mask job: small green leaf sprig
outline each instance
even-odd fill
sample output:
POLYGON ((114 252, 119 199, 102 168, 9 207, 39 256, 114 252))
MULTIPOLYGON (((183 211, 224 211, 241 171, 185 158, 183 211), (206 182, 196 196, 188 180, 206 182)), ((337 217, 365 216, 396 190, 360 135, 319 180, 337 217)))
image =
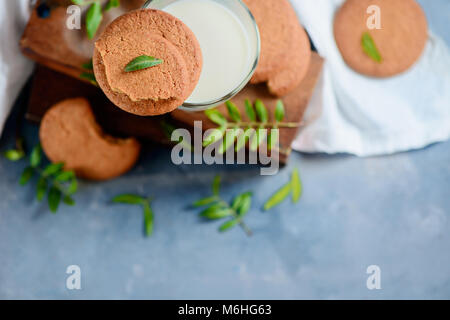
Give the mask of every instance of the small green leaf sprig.
MULTIPOLYGON (((171 141, 172 135, 172 134, 177 128, 167 121, 166 120, 162 120, 161 122, 160 120, 160 126, 164 134, 169 141, 171 141)), ((189 151, 192 152, 193 150, 193 146, 189 143, 182 138, 184 137, 180 137, 178 143, 181 143, 184 149, 189 151)))
POLYGON ((63 168, 65 163, 53 163, 49 164, 43 168, 41 167, 42 157, 42 149, 39 143, 32 151, 30 156, 29 165, 23 171, 19 180, 20 185, 25 186, 33 176, 38 175, 38 180, 36 190, 36 197, 39 202, 41 202, 47 194, 49 208, 52 213, 56 213, 59 207, 61 200, 67 205, 72 206, 76 204, 72 196, 77 192, 78 184, 74 171, 65 171, 63 168))
POLYGON ((381 63, 383 59, 377 47, 373 38, 370 34, 369 32, 364 32, 361 39, 361 43, 363 50, 370 58, 376 62, 381 63))
POLYGON ((292 122, 283 122, 285 115, 284 103, 280 100, 277 101, 273 122, 269 122, 269 114, 268 110, 262 101, 258 98, 253 105, 248 98, 245 101, 245 111, 249 121, 243 121, 240 111, 233 102, 227 100, 226 105, 230 121, 217 109, 206 110, 205 113, 209 120, 220 126, 214 129, 203 142, 203 146, 208 146, 222 139, 222 143, 218 153, 224 154, 236 141, 235 148, 236 153, 248 144, 251 151, 257 151, 262 144, 267 138, 267 144, 269 150, 275 147, 279 139, 279 130, 270 130, 268 134, 264 129, 297 128, 301 124, 292 122), (232 134, 226 134, 227 130, 233 130, 232 134))
POLYGON ((226 219, 228 220, 218 227, 220 232, 224 232, 238 225, 241 227, 248 236, 252 236, 252 231, 246 224, 243 219, 251 208, 252 192, 247 192, 237 195, 230 204, 221 198, 219 194, 220 188, 220 176, 216 176, 213 182, 212 189, 213 195, 209 197, 198 200, 192 205, 195 207, 207 207, 199 214, 201 218, 211 221, 226 219))
MULTIPOLYGON (((203 198, 194 203, 192 207, 206 207, 199 215, 204 219, 212 221, 227 218, 228 220, 219 227, 219 231, 224 232, 238 225, 240 225, 247 235, 252 235, 252 232, 248 226, 244 223, 243 219, 250 209, 251 208, 252 192, 246 192, 235 197, 230 205, 219 196, 220 182, 220 176, 215 176, 212 187, 213 195, 209 197, 203 198)), ((270 210, 283 202, 290 194, 292 197, 292 202, 296 203, 300 200, 302 193, 302 185, 298 171, 296 168, 292 172, 290 181, 282 187, 265 202, 263 209, 266 211, 270 210)))
POLYGON ((267 211, 278 205, 284 201, 289 195, 292 195, 292 202, 297 203, 301 197, 302 191, 302 185, 298 171, 298 169, 294 169, 291 175, 290 181, 278 190, 264 205, 264 210, 267 211))
POLYGON ((133 205, 138 205, 142 207, 144 220, 144 232, 147 237, 151 236, 153 232, 154 220, 154 215, 153 211, 151 207, 151 203, 152 199, 133 194, 124 194, 114 197, 112 200, 113 203, 133 205))
POLYGON ((120 0, 109 0, 103 10, 100 0, 71 0, 75 5, 84 6, 89 6, 86 16, 86 29, 89 40, 94 38, 103 19, 103 12, 111 9, 120 6, 120 0))
POLYGON ((92 84, 96 86, 98 86, 98 84, 96 80, 95 75, 93 72, 93 64, 92 60, 87 63, 83 64, 82 67, 85 71, 84 71, 80 74, 80 78, 86 80, 92 84))
POLYGON ((156 58, 152 56, 145 55, 141 55, 141 56, 135 58, 126 65, 124 71, 127 72, 131 72, 145 69, 156 66, 163 63, 163 60, 161 59, 156 58))
POLYGON ((10 161, 16 162, 24 158, 25 156, 24 140, 22 137, 18 137, 17 139, 16 137, 16 145, 14 149, 10 149, 3 152, 3 156, 10 161))

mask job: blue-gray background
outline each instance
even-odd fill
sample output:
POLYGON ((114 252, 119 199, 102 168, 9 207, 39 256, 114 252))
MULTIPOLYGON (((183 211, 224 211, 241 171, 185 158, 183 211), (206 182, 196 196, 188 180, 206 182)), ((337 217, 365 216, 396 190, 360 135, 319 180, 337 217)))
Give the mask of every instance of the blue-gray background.
MULTIPOLYGON (((153 147, 143 154, 137 167, 125 176, 106 183, 81 183, 75 207, 62 207, 57 215, 50 214, 45 203, 39 205, 34 199, 33 186, 21 187, 16 183, 25 163, 12 163, 0 158, 0 298, 43 299, 123 298, 154 299, 240 298, 259 299, 324 298, 450 298, 450 141, 421 150, 389 156, 361 159, 350 156, 334 156, 293 154, 289 166, 274 177, 260 177, 258 167, 242 166, 172 166, 168 149, 153 147), (223 176, 223 195, 227 200, 240 192, 250 190, 255 192, 253 207, 246 220, 255 233, 249 238, 238 228, 224 234, 217 233, 217 223, 202 223, 188 206, 193 201, 209 193, 211 181, 217 172, 223 176), (304 196, 297 206, 287 202, 268 213, 261 212, 260 206, 276 189, 287 181, 294 166, 300 169, 304 185, 304 196), (109 204, 112 196, 126 192, 154 195, 155 235, 148 239, 143 237, 141 211, 137 208, 109 204), (82 273, 82 290, 68 291, 65 286, 67 265, 80 265, 82 273), (369 291, 366 287, 366 268, 373 264, 381 266, 382 289, 369 291)), ((449 45, 450 2, 446 0, 422 0, 433 31, 444 37, 449 45)), ((12 146, 15 120, 11 118, 0 142, 1 150, 12 146)), ((28 123, 24 128, 29 145, 37 141, 37 127, 28 123)))

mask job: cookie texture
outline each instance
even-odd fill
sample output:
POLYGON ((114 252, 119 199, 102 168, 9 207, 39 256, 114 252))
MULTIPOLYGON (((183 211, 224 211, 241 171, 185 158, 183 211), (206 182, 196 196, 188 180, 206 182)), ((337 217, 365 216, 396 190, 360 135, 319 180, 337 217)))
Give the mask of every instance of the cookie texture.
POLYGON ((281 97, 289 93, 297 87, 306 75, 309 65, 311 57, 311 49, 308 37, 304 29, 301 25, 295 12, 288 0, 244 0, 245 4, 247 5, 254 16, 260 32, 261 40, 261 52, 260 61, 253 77, 250 82, 254 84, 263 82, 267 82, 269 90, 273 95, 281 97))
POLYGON ((96 80, 101 89, 111 102, 123 110, 130 113, 141 116, 147 116, 160 115, 174 110, 184 102, 183 99, 179 98, 161 99, 157 101, 153 100, 147 100, 133 101, 125 94, 113 91, 107 81, 105 67, 102 58, 99 52, 95 49, 93 57, 93 64, 96 80))
POLYGON ((107 180, 122 175, 132 168, 138 159, 141 147, 138 141, 134 138, 120 139, 105 134, 97 123, 88 101, 82 97, 61 101, 49 109, 44 116, 40 128, 39 135, 43 150, 47 156, 53 163, 64 162, 66 170, 74 170, 78 177, 93 180, 107 180))
POLYGON ((423 52, 428 38, 428 27, 426 17, 420 5, 414 0, 347 0, 341 7, 335 16, 334 27, 335 40, 345 62, 353 69, 362 74, 375 77, 389 77, 406 71, 419 59, 423 52), (371 58, 363 51, 362 42, 362 36, 366 31, 370 34, 382 58, 382 62, 377 62, 371 58), (373 13, 367 13, 368 7, 374 5, 380 7, 381 29, 368 29, 367 22, 373 13))
POLYGON ((299 24, 293 31, 293 45, 290 52, 291 54, 290 60, 287 66, 281 69, 270 78, 267 84, 270 92, 274 95, 280 97, 286 95, 298 87, 298 86, 306 75, 308 70, 311 59, 311 49, 309 39, 307 34, 303 27, 299 24))
POLYGON ((203 61, 199 43, 190 29, 178 19, 171 15, 162 11, 149 9, 141 9, 122 15, 111 23, 96 42, 93 59, 94 70, 98 83, 110 100, 125 111, 143 116, 157 115, 169 112, 181 105, 191 94, 199 80, 203 61), (141 55, 153 56, 164 60, 163 64, 150 68, 128 73, 124 71, 125 66, 132 60, 141 55))
POLYGON ((138 31, 128 34, 122 34, 123 40, 118 37, 111 37, 110 40, 97 45, 97 49, 101 56, 105 67, 106 78, 112 90, 116 92, 125 94, 133 101, 137 101, 149 99, 157 101, 160 99, 167 99, 175 97, 182 97, 186 96, 190 83, 186 64, 183 58, 175 46, 160 36, 144 33, 138 31), (148 55, 149 51, 154 58, 163 59, 163 63, 153 67, 137 71, 129 72, 125 72, 125 67, 131 61, 130 57, 138 57, 144 55, 148 55))
POLYGON ((261 42, 261 53, 259 62, 256 70, 251 80, 251 83, 258 83, 268 81, 280 68, 284 68, 289 62, 289 51, 292 47, 292 30, 296 28, 298 22, 296 15, 288 0, 243 0, 254 16, 260 32, 261 42))

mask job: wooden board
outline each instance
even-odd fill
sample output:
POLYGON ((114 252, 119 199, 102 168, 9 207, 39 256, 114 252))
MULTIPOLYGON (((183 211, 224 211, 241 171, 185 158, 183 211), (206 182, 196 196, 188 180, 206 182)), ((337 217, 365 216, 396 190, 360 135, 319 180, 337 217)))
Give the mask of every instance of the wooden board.
POLYGON ((40 121, 48 108, 60 101, 68 98, 81 97, 87 98, 91 104, 97 120, 107 133, 120 136, 133 136, 141 139, 154 141, 163 143, 168 141, 166 136, 161 129, 160 124, 166 117, 142 117, 133 115, 123 111, 110 102, 99 88, 66 75, 47 68, 43 66, 37 66, 33 77, 32 88, 26 118, 32 121, 40 121))
MULTIPOLYGON (((208 129, 214 126, 206 117, 203 112, 188 112, 177 110, 170 115, 158 117, 141 117, 129 114, 114 106, 105 96, 100 89, 86 82, 80 81, 80 75, 83 71, 82 64, 90 61, 94 41, 86 39, 84 30, 68 30, 65 25, 67 15, 65 7, 52 6, 50 17, 44 19, 39 17, 34 10, 21 40, 20 45, 24 54, 46 67, 38 66, 34 76, 32 92, 27 116, 29 120, 39 121, 47 109, 52 105, 66 98, 85 96, 91 103, 98 121, 108 133, 123 136, 134 136, 142 139, 156 141, 160 143, 169 143, 166 136, 161 127, 161 121, 169 121, 179 127, 191 128, 195 119, 204 121, 203 129, 208 129)), ((286 121, 300 123, 322 69, 323 59, 314 51, 307 75, 298 88, 286 96, 282 98, 286 108, 286 121)), ((245 99, 261 99, 272 112, 278 99, 270 95, 265 85, 249 85, 232 100, 243 111, 245 99)), ((299 129, 280 129, 280 142, 282 147, 281 162, 286 162, 290 152, 290 146, 299 129)), ((122 7, 111 10, 105 16, 99 31, 116 16, 142 5, 144 0, 121 1, 122 7)), ((225 112, 225 105, 218 108, 225 112)))
MULTIPOLYGON (((192 128, 194 121, 198 120, 203 121, 204 131, 215 126, 209 121, 203 112, 188 112, 180 110, 176 110, 169 115, 156 117, 142 117, 133 115, 123 111, 110 102, 99 88, 42 66, 37 66, 34 76, 31 95, 27 115, 28 120, 39 121, 49 107, 64 99, 76 97, 86 97, 90 102, 98 120, 107 133, 122 136, 133 136, 146 140, 154 141, 160 143, 169 144, 166 134, 161 127, 161 121, 171 122, 178 127, 192 128)), ((313 53, 312 61, 307 76, 295 91, 282 98, 286 109, 286 121, 301 123, 305 111, 313 92, 322 68, 323 60, 318 54, 313 53)), ((249 99, 253 101, 259 98, 263 101, 272 114, 278 99, 270 95, 265 85, 248 85, 232 100, 244 114, 244 100, 249 99)), ((284 128, 280 130, 280 144, 282 148, 279 161, 286 163, 290 152, 290 145, 298 133, 299 128, 294 129, 284 128)), ((226 107, 222 105, 217 108, 226 114, 226 107)))
MULTIPOLYGON (((294 91, 282 98, 286 111, 285 122, 293 122, 301 124, 305 110, 313 93, 321 72, 323 64, 323 59, 317 53, 313 52, 309 69, 307 75, 298 87, 294 91)), ((269 110, 272 116, 278 99, 270 94, 265 85, 247 85, 239 94, 231 100, 237 105, 240 110, 242 115, 245 115, 245 107, 244 102, 246 98, 253 102, 257 99, 261 99, 269 110)), ((182 123, 193 126, 194 121, 202 120, 204 130, 209 129, 217 126, 207 118, 203 112, 188 112, 180 110, 175 110, 172 114, 173 118, 182 123)), ((290 146, 297 135, 300 128, 284 128, 280 130, 280 162, 285 163, 291 151, 290 146)), ((227 115, 226 106, 224 105, 217 107, 221 112, 227 115)))

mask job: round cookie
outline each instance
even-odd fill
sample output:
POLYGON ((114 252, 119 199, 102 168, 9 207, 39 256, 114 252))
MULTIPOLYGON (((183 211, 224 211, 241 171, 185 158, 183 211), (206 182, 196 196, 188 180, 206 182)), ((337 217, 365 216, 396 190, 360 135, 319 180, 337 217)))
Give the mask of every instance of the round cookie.
POLYGON ((167 13, 159 10, 147 9, 139 9, 123 15, 114 20, 106 29, 96 43, 96 48, 102 50, 109 37, 121 37, 122 34, 128 34, 140 31, 149 34, 157 35, 166 39, 176 47, 184 58, 190 78, 190 92, 193 91, 200 77, 203 60, 200 46, 194 34, 182 21, 167 13))
POLYGON ((160 115, 172 111, 181 105, 190 95, 198 82, 201 73, 202 59, 200 47, 197 40, 191 30, 179 20, 171 15, 162 11, 147 9, 140 9, 121 16, 111 23, 96 42, 93 57, 94 72, 98 83, 106 95, 112 102, 125 111, 142 116, 160 115), (122 70, 132 59, 144 54, 165 60, 163 64, 154 67, 125 74, 122 70))
POLYGON ((115 138, 105 134, 97 123, 88 101, 83 98, 76 98, 62 101, 50 108, 43 117, 39 133, 43 150, 49 159, 54 163, 63 162, 66 170, 74 170, 78 177, 94 180, 107 180, 122 175, 132 168, 138 159, 141 146, 135 138, 123 139, 115 138))
POLYGON ((298 19, 293 9, 288 0, 244 0, 244 3, 247 5, 254 16, 260 32, 261 42, 261 51, 260 60, 250 83, 258 83, 267 81, 273 76, 279 72, 279 70, 288 66, 294 39, 292 32, 298 25, 298 19))
POLYGON ((185 97, 188 93, 190 81, 185 61, 175 46, 165 39, 159 36, 137 31, 131 34, 121 34, 127 41, 123 41, 118 37, 110 37, 108 42, 105 43, 104 50, 97 49, 101 56, 105 67, 106 78, 110 87, 113 91, 127 95, 132 101, 169 99, 170 98, 185 97), (145 69, 132 72, 125 72, 125 68, 132 59, 144 55, 152 56, 163 60, 164 62, 156 66, 145 69))
POLYGON ((346 63, 357 72, 374 77, 389 77, 404 72, 414 64, 420 57, 425 47, 428 37, 428 29, 426 17, 420 5, 414 0, 347 0, 337 12, 334 23, 334 34, 337 45, 346 63), (362 45, 362 36, 366 31, 370 34, 382 58, 381 62, 375 61, 364 52, 362 45), (367 13, 367 9, 374 4, 381 9, 381 29, 368 30, 367 21, 371 14, 367 13))
POLYGON ((106 73, 104 64, 100 54, 97 50, 94 50, 93 59, 93 67, 97 83, 108 98, 111 101, 117 106, 123 110, 130 113, 141 116, 147 116, 160 115, 171 111, 183 104, 184 100, 182 99, 173 98, 155 101, 156 100, 150 100, 132 101, 127 95, 113 91, 109 85, 106 77, 106 73))
POLYGON ((296 29, 292 30, 294 36, 293 43, 293 47, 291 51, 292 55, 289 66, 282 69, 276 74, 270 78, 267 84, 269 89, 270 93, 276 96, 281 97, 286 95, 298 87, 306 75, 308 70, 311 58, 311 45, 307 34, 304 28, 299 23, 296 29))

